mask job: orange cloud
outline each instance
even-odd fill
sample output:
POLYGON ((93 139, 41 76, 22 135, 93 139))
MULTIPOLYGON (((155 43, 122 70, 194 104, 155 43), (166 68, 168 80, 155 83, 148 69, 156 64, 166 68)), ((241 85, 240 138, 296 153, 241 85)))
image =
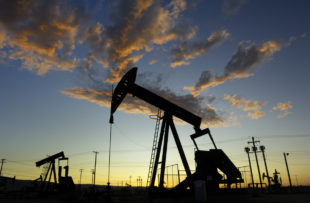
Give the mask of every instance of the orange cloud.
POLYGON ((260 110, 258 111, 252 112, 248 112, 248 117, 252 118, 253 119, 258 119, 266 114, 262 111, 260 110))
POLYGON ((281 102, 277 104, 277 105, 273 107, 271 111, 279 110, 283 112, 283 113, 278 115, 278 118, 283 118, 290 114, 291 112, 288 111, 293 108, 293 107, 290 101, 287 102, 281 102))
POLYGON ((61 1, 52 2, 46 1, 19 1, 2 1, 0 4, 0 12, 6 17, 0 19, 0 28, 1 32, 6 34, 0 34, 0 48, 3 48, 4 44, 9 49, 8 53, 11 60, 20 60, 25 68, 31 71, 34 71, 41 75, 52 69, 57 70, 68 70, 74 68, 76 64, 76 59, 70 55, 75 47, 75 39, 79 26, 85 17, 84 12, 78 8, 73 8, 65 3, 61 3, 61 1))
POLYGON ((133 1, 116 1, 111 10, 111 16, 119 16, 111 19, 111 26, 106 26, 99 24, 89 26, 81 35, 81 39, 85 39, 91 48, 91 54, 96 56, 97 59, 108 61, 109 65, 116 68, 111 69, 106 82, 113 83, 118 82, 127 69, 133 66, 136 62, 140 60, 144 53, 152 50, 152 46, 164 44, 172 40, 181 39, 189 39, 195 35, 197 28, 195 27, 182 25, 177 23, 180 13, 186 9, 186 1, 182 0, 171 1, 171 2, 163 5, 158 1, 137 0, 133 1))
POLYGON ((6 33, 0 29, 0 48, 1 50, 4 46, 4 44, 6 37, 6 33))
POLYGON ((234 78, 234 76, 227 75, 221 76, 213 76, 211 72, 211 71, 208 70, 203 72, 202 73, 199 80, 195 85, 196 86, 185 86, 184 89, 187 90, 191 91, 191 94, 196 97, 200 95, 200 92, 204 89, 208 89, 208 88, 217 86, 224 83, 226 81, 234 78))
POLYGON ((252 70, 257 66, 269 59, 272 55, 281 49, 283 45, 281 42, 272 40, 264 43, 258 47, 254 44, 250 45, 244 48, 241 43, 237 50, 229 61, 225 68, 225 73, 221 76, 214 76, 210 70, 203 71, 198 81, 195 85, 191 86, 186 86, 183 88, 190 91, 194 96, 198 96, 201 91, 210 87, 214 87, 224 83, 225 82, 230 80, 249 77, 253 75, 252 70))
POLYGON ((154 59, 150 61, 149 64, 149 65, 153 65, 154 64, 158 62, 156 61, 158 60, 154 59))
MULTIPOLYGON (((202 106, 202 99, 196 98, 189 94, 187 95, 176 95, 167 89, 165 90, 154 89, 153 91, 159 95, 180 106, 201 117, 204 125, 211 126, 219 126, 224 124, 224 119, 220 117, 217 113, 215 108, 211 107, 210 105, 202 106)), ((111 92, 104 90, 100 91, 92 89, 86 89, 78 87, 64 90, 63 89, 62 93, 76 99, 80 99, 89 101, 98 104, 98 105, 110 108, 111 96, 111 92)), ((153 115, 157 113, 157 108, 135 97, 127 96, 119 107, 117 111, 122 111, 128 113, 134 114, 153 115)), ((183 122, 178 122, 179 124, 183 122)))
POLYGON ((189 65, 190 65, 190 62, 182 61, 174 61, 176 62, 171 62, 170 65, 171 68, 174 68, 178 66, 189 65))
POLYGON ((235 95, 225 95, 223 99, 225 101, 229 101, 231 104, 233 106, 244 111, 251 111, 253 112, 248 112, 248 117, 252 118, 253 119, 257 119, 263 116, 264 116, 264 112, 260 108, 268 103, 266 101, 258 103, 260 102, 257 101, 247 100, 244 98, 238 95, 234 94, 235 95))

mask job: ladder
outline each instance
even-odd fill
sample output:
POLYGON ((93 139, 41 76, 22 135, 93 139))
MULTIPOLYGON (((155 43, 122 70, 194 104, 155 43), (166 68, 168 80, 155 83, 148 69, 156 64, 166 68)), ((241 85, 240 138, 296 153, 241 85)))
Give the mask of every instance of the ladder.
POLYGON ((155 133, 154 134, 152 150, 151 157, 150 161, 148 174, 147 178, 147 182, 146 187, 148 187, 150 183, 152 177, 154 164, 155 160, 155 157, 157 149, 157 140, 159 132, 160 123, 161 117, 161 111, 159 108, 156 117, 155 133))

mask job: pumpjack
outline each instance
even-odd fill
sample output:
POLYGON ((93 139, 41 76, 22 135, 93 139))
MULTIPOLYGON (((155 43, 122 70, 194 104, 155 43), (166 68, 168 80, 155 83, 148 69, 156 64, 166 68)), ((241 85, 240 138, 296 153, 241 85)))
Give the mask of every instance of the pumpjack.
POLYGON ((74 190, 74 184, 73 180, 71 176, 68 176, 69 170, 68 161, 68 157, 65 157, 64 153, 63 151, 43 159, 37 162, 36 161, 36 166, 39 167, 45 164, 49 164, 48 165, 47 171, 44 172, 43 177, 40 174, 40 178, 36 179, 39 180, 39 179, 42 181, 40 189, 42 191, 48 191, 49 189, 50 184, 52 176, 54 180, 54 184, 58 186, 58 190, 61 191, 74 190), (55 161, 58 160, 58 182, 56 177, 55 161), (61 162, 65 160, 66 164, 63 168, 60 163, 61 162), (65 173, 64 177, 63 175, 62 177, 62 170, 64 167, 65 173))
POLYGON ((280 173, 275 169, 275 172, 273 173, 273 177, 268 177, 264 172, 263 175, 263 179, 266 178, 270 179, 271 184, 270 187, 271 191, 279 191, 281 187, 282 183, 282 180, 280 176, 279 177, 280 173))
POLYGON ((236 167, 221 149, 217 149, 216 145, 208 127, 202 130, 200 127, 202 118, 198 116, 154 93, 136 84, 135 83, 137 72, 137 67, 134 67, 127 72, 120 81, 114 91, 112 96, 111 107, 110 121, 111 125, 114 121, 113 115, 128 93, 135 97, 139 98, 152 105, 160 109, 164 112, 158 141, 156 149, 156 155, 151 175, 151 179, 149 187, 151 190, 155 189, 155 181, 158 168, 158 165, 161 164, 158 188, 163 190, 166 163, 169 129, 171 130, 187 177, 173 189, 178 191, 187 189, 188 188, 192 189, 193 185, 196 180, 202 180, 206 182, 206 188, 208 192, 216 192, 219 188, 219 184, 225 183, 230 186, 230 184, 243 182, 240 171, 236 167), (194 129, 195 133, 190 136, 196 148, 195 155, 196 167, 196 171, 192 174, 180 141, 174 122, 173 117, 176 117, 192 125, 194 129), (207 151, 199 150, 195 138, 208 134, 210 139, 213 144, 214 148, 207 151), (227 178, 225 179, 218 171, 218 169, 222 171, 227 178), (162 148, 162 155, 161 160, 159 162, 161 150, 162 148))

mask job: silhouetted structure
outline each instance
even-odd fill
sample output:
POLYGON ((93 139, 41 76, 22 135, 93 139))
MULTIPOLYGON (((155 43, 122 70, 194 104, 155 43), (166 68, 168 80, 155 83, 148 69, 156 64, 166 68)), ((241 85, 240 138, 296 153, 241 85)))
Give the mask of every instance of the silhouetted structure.
POLYGON ((266 178, 268 178, 270 183, 269 189, 270 187, 270 192, 279 192, 281 187, 282 183, 281 177, 279 177, 280 173, 275 169, 275 172, 273 173, 273 177, 269 177, 263 173, 263 179, 266 178))
POLYGON ((257 150, 256 143, 258 143, 261 141, 257 141, 253 138, 255 137, 252 137, 252 141, 248 142, 248 144, 253 144, 252 151, 254 152, 256 160, 258 172, 259 179, 261 188, 263 188, 263 186, 262 182, 260 169, 258 160, 257 155, 257 150))
POLYGON ((292 189, 292 185, 291 181, 290 172, 288 167, 287 158, 286 157, 290 154, 288 153, 284 153, 286 152, 283 153, 286 166, 288 176, 290 188, 291 191, 292 189))
POLYGON ((0 177, 2 175, 2 171, 4 163, 5 163, 6 159, 1 159, 1 164, 0 173, 0 177))
MULTIPOLYGON (((153 170, 155 162, 156 153, 157 149, 158 135, 159 135, 160 123, 160 122, 162 118, 161 111, 158 107, 158 111, 157 114, 155 118, 156 118, 156 122, 154 136, 153 140, 151 156, 150 160, 148 173, 146 186, 149 186, 151 181, 153 170)), ((152 116, 149 117, 152 118, 152 116)))
POLYGON ((266 174, 267 178, 268 177, 267 181, 268 179, 268 187, 272 186, 271 185, 271 182, 270 181, 268 169, 265 155, 265 146, 260 146, 260 149, 262 153, 265 166, 266 174))
POLYGON ((219 187, 219 183, 226 183, 229 185, 238 182, 242 182, 241 174, 239 171, 222 150, 218 149, 217 148, 208 128, 202 130, 200 129, 201 119, 200 117, 184 109, 161 97, 151 92, 136 84, 135 83, 137 68, 133 68, 127 72, 121 80, 113 93, 111 105, 111 110, 110 123, 114 123, 113 115, 127 94, 127 92, 155 106, 164 111, 159 137, 156 149, 157 149, 152 172, 150 184, 150 188, 154 189, 155 182, 158 165, 161 164, 161 170, 159 180, 159 188, 164 188, 164 180, 169 130, 171 130, 187 176, 185 180, 174 188, 181 190, 191 186, 191 189, 195 180, 202 180, 208 182, 207 190, 212 191, 216 191, 219 187), (173 120, 173 116, 177 117, 190 124, 193 125, 195 132, 191 137, 197 150, 195 154, 195 158, 197 165, 196 172, 192 174, 191 172, 184 152, 173 120), (199 150, 194 138, 196 138, 206 134, 208 134, 215 148, 209 151, 203 151, 199 150), (217 172, 217 168, 224 172, 227 178, 224 180, 222 176, 217 172), (160 162, 159 160, 162 149, 162 157, 160 162))
POLYGON ((15 175, 13 178, 11 177, 0 176, 0 192, 2 189, 6 190, 8 184, 12 184, 14 185, 16 179, 15 175))
POLYGON ((94 151, 92 152, 95 153, 95 161, 94 170, 93 175, 94 173, 93 178, 93 184, 95 187, 95 182, 96 178, 95 180, 96 176, 96 170, 97 158, 97 154, 100 152, 94 151))
POLYGON ((254 180, 252 168, 250 157, 250 148, 249 147, 245 147, 245 152, 247 153, 249 162, 249 166, 250 170, 252 183, 251 182, 253 188, 254 186, 254 180))
POLYGON ((253 145, 252 150, 248 147, 245 147, 245 150, 248 156, 249 161, 249 165, 251 173, 252 179, 252 187, 254 188, 256 184, 256 186, 260 185, 262 190, 264 185, 266 184, 262 182, 262 178, 260 177, 267 178, 268 184, 269 189, 272 184, 271 183, 272 177, 269 176, 269 175, 266 158, 265 153, 265 146, 261 145, 259 147, 260 150, 258 150, 258 148, 256 145, 256 143, 260 143, 260 141, 254 139, 256 138, 252 137, 251 140, 253 140, 247 143, 253 145), (254 183, 253 173, 252 170, 250 158, 250 153, 254 153, 256 160, 257 167, 259 179, 260 182, 258 183, 254 183), (264 171, 261 175, 257 154, 258 153, 262 153, 264 163, 265 167, 265 173, 264 171))
POLYGON ((52 175, 53 177, 55 186, 56 185, 58 185, 58 189, 61 191, 69 190, 73 190, 74 188, 74 184, 72 178, 73 177, 68 176, 69 170, 68 162, 68 158, 64 156, 64 152, 60 152, 58 153, 36 162, 36 166, 39 167, 45 164, 49 164, 47 171, 43 175, 44 177, 40 176, 41 181, 42 181, 40 189, 42 191, 47 191, 51 188, 49 188, 51 181, 52 175), (60 165, 60 161, 65 161, 67 162, 65 166, 64 167, 65 172, 65 176, 62 176, 62 166, 60 165), (59 165, 58 172, 58 182, 56 176, 55 162, 58 158, 58 167, 59 165))
POLYGON ((282 185, 282 181, 281 178, 279 178, 280 173, 275 169, 275 172, 272 174, 274 175, 272 181, 273 182, 275 187, 277 188, 281 186, 282 185))
POLYGON ((80 184, 81 186, 82 174, 82 173, 84 169, 80 169, 80 184))

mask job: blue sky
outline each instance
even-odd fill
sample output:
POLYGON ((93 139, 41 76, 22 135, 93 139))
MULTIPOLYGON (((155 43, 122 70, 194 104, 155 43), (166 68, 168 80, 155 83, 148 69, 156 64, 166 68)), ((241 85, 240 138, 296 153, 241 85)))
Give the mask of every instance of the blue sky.
MULTIPOLYGON (((21 1, 2 1, 0 19, 0 87, 2 95, 0 102, 0 132, 2 140, 0 144, 0 158, 7 159, 3 171, 3 175, 34 179, 39 176, 41 169, 35 167, 35 161, 63 150, 70 159, 71 174, 77 183, 81 167, 85 170, 84 183, 90 183, 94 159, 93 150, 99 151, 97 176, 99 184, 106 184, 107 174, 110 93, 112 84, 116 85, 125 72, 134 66, 138 67, 137 83, 202 117, 204 127, 209 127, 218 146, 224 150, 237 166, 248 165, 247 158, 243 149, 252 136, 257 137, 266 148, 269 171, 279 170, 285 184, 287 179, 282 152, 290 152, 289 159, 293 176, 298 175, 300 184, 310 184, 310 177, 304 172, 309 169, 308 147, 309 139, 309 62, 309 13, 310 3, 306 1, 247 1, 243 0, 227 1, 138 1, 56 1, 50 4, 43 1, 28 3, 21 1)), ((146 178, 150 156, 155 122, 148 117, 156 112, 155 108, 129 96, 114 115, 112 146, 112 184, 119 184, 128 181, 128 176, 146 178)), ((190 166, 194 171, 193 144, 188 135, 193 133, 192 125, 182 124, 177 126, 190 166)), ((168 153, 168 164, 181 163, 171 138, 168 153)), ((204 136, 197 141, 206 150, 212 147, 208 138, 204 136)))

